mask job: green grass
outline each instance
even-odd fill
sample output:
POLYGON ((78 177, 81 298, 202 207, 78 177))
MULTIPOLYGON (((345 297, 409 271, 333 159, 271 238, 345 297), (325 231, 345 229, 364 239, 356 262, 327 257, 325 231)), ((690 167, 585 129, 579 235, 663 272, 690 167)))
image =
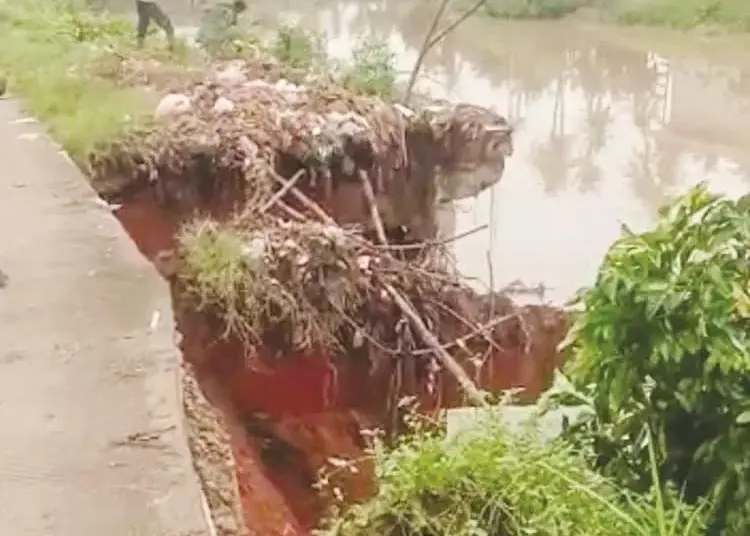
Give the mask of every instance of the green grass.
MULTIPOLYGON (((602 20, 619 22, 623 24, 636 25, 659 26, 684 30, 701 27, 743 32, 750 31, 750 3, 746 0, 488 0, 483 12, 491 17, 507 19, 555 19, 574 13, 579 9, 589 7, 598 11, 602 20)), ((461 5, 467 6, 473 3, 469 0, 462 0, 461 5)))
POLYGON ((273 55, 284 65, 305 70, 323 72, 348 89, 358 94, 378 96, 387 100, 392 98, 396 81, 395 56, 389 49, 386 43, 370 38, 361 39, 353 48, 351 60, 341 65, 334 65, 327 56, 325 48, 325 36, 310 32, 296 26, 282 26, 268 48, 273 55))
MULTIPOLYGON (((491 17, 507 19, 552 19, 559 18, 572 13, 588 4, 588 0, 488 0, 484 8, 484 12, 491 17)), ((463 0, 467 6, 474 2, 463 0)))
POLYGON ((131 25, 120 19, 86 14, 57 1, 35 1, 20 3, 5 1, 0 3, 0 68, 10 79, 10 91, 23 97, 29 110, 47 123, 54 138, 77 160, 82 160, 97 143, 115 135, 144 116, 145 102, 132 90, 117 88, 112 83, 91 78, 88 68, 95 57, 108 46, 116 46, 127 38, 132 31, 131 25))
POLYGON ((619 20, 624 23, 631 24, 666 26, 681 29, 689 29, 702 26, 709 26, 736 31, 750 31, 750 3, 746 0, 617 0, 616 7, 616 13, 619 20))
POLYGON ((392 98, 396 82, 395 56, 389 49, 387 44, 371 39, 366 38, 357 43, 353 51, 351 62, 345 66, 341 74, 341 79, 344 86, 359 94, 375 95, 387 99, 392 98))
MULTIPOLYGON (((379 493, 368 502, 350 507, 334 514, 320 535, 327 536, 506 536, 534 535, 543 536, 695 536, 703 534, 702 511, 686 507, 669 494, 659 491, 646 495, 625 493, 589 468, 581 457, 562 442, 541 445, 534 437, 512 437, 496 423, 488 422, 481 432, 459 441, 446 442, 443 437, 422 432, 402 439, 394 449, 377 446, 374 453, 379 483, 379 493)), ((337 470, 347 470, 337 462, 337 470)))
MULTIPOLYGON (((95 61, 112 49, 125 56, 145 53, 134 51, 134 30, 132 21, 117 16, 92 13, 79 6, 60 0, 33 0, 26 2, 0 1, 0 72, 10 79, 10 91, 24 98, 26 107, 48 125, 51 134, 77 162, 84 163, 92 150, 100 143, 113 138, 123 131, 149 120, 149 104, 144 94, 136 89, 119 87, 111 81, 91 75, 95 61)), ((319 40, 300 31, 282 28, 270 50, 286 66, 326 71, 323 45, 319 40)), ((390 94, 388 58, 368 56, 364 54, 346 73, 345 82, 351 81, 352 90, 373 94, 390 94)), ((184 51, 170 55, 168 61, 182 62, 186 60, 184 51)), ((155 49, 144 54, 158 54, 162 45, 154 44, 155 49)))

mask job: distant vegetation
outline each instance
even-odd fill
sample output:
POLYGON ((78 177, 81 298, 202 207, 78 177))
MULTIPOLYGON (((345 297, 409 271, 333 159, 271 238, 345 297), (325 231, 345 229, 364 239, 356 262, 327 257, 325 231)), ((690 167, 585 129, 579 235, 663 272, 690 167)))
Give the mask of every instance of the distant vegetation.
POLYGON ((661 25, 683 29, 687 29, 701 26, 712 26, 737 31, 750 31, 750 3, 746 0, 617 0, 617 14, 620 21, 630 24, 661 25))
POLYGON ((750 31, 750 3, 746 0, 488 0, 483 11, 491 17, 513 19, 551 19, 558 18, 574 13, 582 8, 590 8, 600 13, 603 19, 616 21, 625 24, 663 26, 680 29, 689 29, 704 26, 720 28, 735 31, 750 31))
POLYGON ((498 18, 519 19, 546 19, 559 18, 572 13, 590 3, 590 0, 488 0, 485 5, 484 9, 487 15, 498 18))

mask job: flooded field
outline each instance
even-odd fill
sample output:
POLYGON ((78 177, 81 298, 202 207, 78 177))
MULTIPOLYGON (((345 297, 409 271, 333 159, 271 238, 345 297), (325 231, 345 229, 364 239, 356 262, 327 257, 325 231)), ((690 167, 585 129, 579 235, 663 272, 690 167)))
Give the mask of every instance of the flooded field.
MULTIPOLYGON (((544 298, 558 303, 592 281, 604 253, 619 234, 622 222, 637 230, 649 227, 664 200, 705 179, 715 190, 734 195, 746 194, 750 185, 750 153, 745 149, 750 133, 750 63, 740 51, 748 49, 739 40, 732 42, 738 53, 708 50, 697 40, 639 39, 634 32, 586 25, 577 21, 553 22, 503 22, 477 18, 464 25, 428 57, 421 88, 436 97, 466 101, 495 108, 516 124, 515 150, 501 182, 477 198, 462 201, 446 212, 444 235, 457 234, 487 223, 489 228, 453 243, 458 263, 463 273, 498 287, 519 279, 530 286, 542 282, 549 290, 544 298)), ((398 0, 371 2, 268 2, 253 2, 245 18, 269 28, 281 22, 295 22, 326 34, 330 55, 346 59, 358 40, 370 34, 389 43, 405 79, 416 57, 432 12, 427 3, 398 0)), ((190 26, 198 12, 198 6, 165 2, 177 23, 190 26)))

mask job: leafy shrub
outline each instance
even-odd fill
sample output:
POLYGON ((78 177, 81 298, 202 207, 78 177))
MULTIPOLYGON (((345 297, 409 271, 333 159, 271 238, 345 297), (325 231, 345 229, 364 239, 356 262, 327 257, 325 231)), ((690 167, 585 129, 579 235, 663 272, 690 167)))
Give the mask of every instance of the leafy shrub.
POLYGON ((703 184, 660 211, 660 219, 654 230, 641 234, 626 233, 610 249, 600 269, 596 284, 581 297, 585 310, 577 320, 568 339, 576 353, 568 371, 575 386, 589 394, 596 418, 571 429, 571 434, 592 445, 599 469, 635 490, 646 490, 652 483, 646 437, 653 436, 659 479, 684 491, 689 502, 706 496, 713 504, 713 528, 723 534, 750 534, 750 397, 750 212, 745 201, 737 202, 711 195, 703 184))
POLYGON ((351 61, 343 72, 342 81, 345 86, 358 93, 380 96, 386 98, 391 98, 396 80, 395 55, 385 43, 369 38, 360 41, 354 48, 351 61))
POLYGON ((326 60, 326 53, 323 37, 295 26, 285 25, 278 30, 276 38, 271 47, 271 51, 276 58, 284 64, 292 67, 308 69, 316 65, 324 64, 326 60))
POLYGON ((697 513, 686 508, 668 511, 649 498, 620 492, 612 484, 592 470, 564 444, 541 445, 531 438, 511 437, 497 424, 488 422, 487 427, 479 433, 448 442, 438 435, 419 434, 404 438, 393 450, 376 447, 375 458, 379 481, 379 493, 367 503, 350 507, 329 521, 326 529, 318 532, 322 536, 514 536, 519 535, 560 536, 633 535, 652 536, 656 534, 688 536, 702 534, 702 527, 697 513))

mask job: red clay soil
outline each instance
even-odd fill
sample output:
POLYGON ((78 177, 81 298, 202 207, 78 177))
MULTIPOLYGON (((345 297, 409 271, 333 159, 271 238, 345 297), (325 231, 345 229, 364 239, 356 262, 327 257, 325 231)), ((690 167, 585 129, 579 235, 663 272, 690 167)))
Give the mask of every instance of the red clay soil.
MULTIPOLYGON (((390 424, 386 403, 389 395, 389 374, 384 371, 373 376, 368 361, 358 364, 355 360, 333 365, 321 355, 296 355, 274 360, 274 366, 262 364, 271 360, 255 355, 250 366, 240 341, 220 338, 214 325, 200 314, 178 314, 178 328, 182 335, 183 358, 193 365, 209 400, 221 409, 236 426, 233 432, 240 484, 249 528, 260 531, 259 523, 268 516, 257 513, 276 503, 278 510, 292 513, 287 522, 299 534, 308 534, 325 513, 328 502, 311 488, 329 458, 356 460, 363 457, 366 443, 359 430, 370 428, 388 428, 390 424), (273 494, 259 495, 258 488, 265 489, 270 481, 274 489, 273 494)), ((493 354, 476 378, 482 387, 495 391, 518 387, 526 388, 524 399, 531 402, 550 383, 553 369, 559 364, 555 347, 565 332, 559 316, 541 308, 526 308, 524 314, 531 327, 545 330, 547 336, 541 336, 526 349, 514 340, 499 341, 502 347, 493 354)), ((335 483, 349 500, 357 501, 367 498, 373 491, 372 467, 360 465, 355 473, 342 471, 335 483)), ((460 406, 463 402, 458 384, 447 377, 438 395, 422 397, 422 409, 430 410, 439 404, 442 408, 460 406)))
MULTIPOLYGON (((272 536, 305 536, 320 520, 331 501, 312 488, 328 458, 362 459, 366 444, 360 431, 364 428, 390 428, 392 417, 388 409, 391 370, 371 371, 370 361, 352 359, 334 366, 321 355, 291 355, 281 360, 275 358, 273 367, 262 365, 270 360, 254 355, 251 364, 240 341, 220 337, 223 329, 200 314, 175 311, 178 331, 182 334, 181 348, 184 360, 192 364, 201 387, 209 401, 222 412, 230 429, 247 526, 251 533, 272 536)), ((556 346, 565 333, 566 321, 559 311, 543 307, 529 307, 522 310, 525 322, 532 332, 530 345, 515 335, 520 330, 507 330, 495 338, 499 346, 474 378, 485 389, 496 391, 519 387, 525 388, 523 401, 533 401, 551 381, 552 372, 559 362, 556 346)), ((144 255, 153 260, 159 251, 173 247, 177 228, 184 215, 170 217, 149 194, 135 202, 131 201, 116 214, 144 255)), ((372 469, 366 464, 356 472, 342 471, 332 480, 349 500, 363 500, 373 493, 372 469)), ((421 393, 421 409, 446 408, 464 405, 459 386, 448 377, 435 394, 421 393)))

